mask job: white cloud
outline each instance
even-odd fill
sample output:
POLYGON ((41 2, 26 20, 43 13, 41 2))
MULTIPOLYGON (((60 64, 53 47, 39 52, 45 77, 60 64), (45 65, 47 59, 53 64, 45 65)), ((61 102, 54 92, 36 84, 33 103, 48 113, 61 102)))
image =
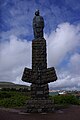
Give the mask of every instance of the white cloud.
POLYGON ((74 53, 76 54, 72 55, 68 64, 68 66, 71 72, 77 74, 79 74, 80 76, 80 54, 78 53, 74 53))
POLYGON ((66 90, 64 89, 69 90, 80 90, 80 75, 73 75, 66 71, 65 73, 65 71, 61 73, 58 73, 58 80, 56 82, 52 83, 50 83, 51 89, 61 89, 66 90))
MULTIPOLYGON (((56 82, 52 83, 51 84, 52 87, 56 89, 61 88, 69 89, 67 88, 79 89, 80 85, 80 54, 75 51, 78 46, 79 48, 80 44, 80 25, 75 26, 68 23, 64 23, 59 25, 55 31, 52 31, 50 35, 45 35, 46 41, 47 39, 48 59, 48 67, 53 66, 57 68, 58 79, 56 82), (67 65, 67 70, 65 70, 65 66, 61 66, 61 70, 60 67, 58 70, 58 67, 63 60, 64 62, 65 57, 70 53, 72 53, 69 57, 68 63, 66 63, 67 65), (74 69, 75 71, 72 70, 74 69)), ((10 41, 1 43, 0 52, 0 80, 3 81, 12 81, 16 83, 22 83, 20 80, 21 76, 23 72, 24 67, 31 67, 31 55, 32 57, 31 48, 31 41, 23 40, 18 39, 16 36, 10 36, 10 41)))
POLYGON ((60 64, 60 62, 62 62, 68 53, 69 53, 75 50, 76 48, 76 47, 80 46, 80 25, 76 26, 75 25, 71 25, 68 23, 63 23, 57 26, 59 27, 55 30, 57 31, 52 31, 50 35, 47 37, 46 38, 48 42, 48 54, 49 52, 48 57, 48 64, 49 66, 53 66, 56 65, 56 66, 60 64))
POLYGON ((31 41, 23 40, 23 41, 19 39, 15 36, 10 36, 10 41, 1 43, 0 52, 0 81, 12 81, 12 82, 16 81, 18 77, 22 75, 23 70, 25 66, 30 67, 31 67, 31 53, 32 55, 31 50, 31 41))
MULTIPOLYGON (((1 38, 3 42, 3 40, 8 40, 11 35, 14 36, 12 35, 16 36, 25 35, 25 34, 28 35, 29 33, 28 29, 26 29, 22 26, 19 27, 19 26, 18 26, 14 28, 13 26, 13 28, 6 32, 3 31, 1 34, 1 38)), ((15 24, 16 24, 16 23, 15 22, 15 24)))
POLYGON ((53 66, 55 66, 57 68, 60 64, 60 63, 64 62, 66 56, 67 59, 67 55, 69 57, 67 62, 65 66, 63 65, 61 65, 61 67, 58 71, 58 68, 57 70, 58 80, 56 82, 49 84, 53 87, 51 88, 62 89, 70 89, 68 88, 75 89, 79 89, 80 91, 80 54, 78 53, 77 53, 76 49, 80 47, 80 25, 74 26, 76 25, 72 25, 68 23, 63 23, 57 26, 59 27, 55 30, 57 31, 52 31, 50 35, 49 36, 45 35, 46 40, 47 38, 48 50, 48 67, 53 66), (65 67, 66 65, 66 69, 65 67))

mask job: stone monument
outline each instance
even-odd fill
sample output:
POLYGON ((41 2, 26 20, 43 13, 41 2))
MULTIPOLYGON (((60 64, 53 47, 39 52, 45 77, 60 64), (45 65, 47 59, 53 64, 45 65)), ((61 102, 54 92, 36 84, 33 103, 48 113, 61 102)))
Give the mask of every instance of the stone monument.
POLYGON ((34 40, 32 40, 32 69, 26 68, 25 68, 23 73, 22 80, 26 82, 32 83, 31 86, 31 98, 27 103, 26 108, 26 112, 53 112, 54 110, 54 105, 53 101, 49 99, 49 90, 48 83, 56 81, 57 79, 56 73, 54 67, 50 68, 47 68, 47 60, 46 45, 46 41, 43 36, 44 20, 42 16, 40 16, 39 11, 38 9, 35 13, 35 15, 33 19, 33 26, 34 36, 34 40))

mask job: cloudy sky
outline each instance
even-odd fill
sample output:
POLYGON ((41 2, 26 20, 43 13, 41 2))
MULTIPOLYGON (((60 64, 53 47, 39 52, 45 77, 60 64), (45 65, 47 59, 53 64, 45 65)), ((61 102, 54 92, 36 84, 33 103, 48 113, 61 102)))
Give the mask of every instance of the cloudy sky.
POLYGON ((0 3, 0 33, 1 31, 0 38, 0 81, 5 81, 12 82, 20 84, 22 84, 21 77, 25 66, 31 68, 31 63, 32 57, 31 59, 32 54, 31 49, 31 44, 34 37, 33 35, 32 22, 34 15, 36 9, 39 9, 41 14, 44 18, 45 24, 44 32, 44 36, 47 42, 47 53, 48 53, 47 57, 48 67, 52 67, 53 66, 55 67, 58 78, 57 82, 51 83, 50 82, 50 87, 53 89, 57 89, 76 90, 80 90, 80 0, 1 0, 0 3))

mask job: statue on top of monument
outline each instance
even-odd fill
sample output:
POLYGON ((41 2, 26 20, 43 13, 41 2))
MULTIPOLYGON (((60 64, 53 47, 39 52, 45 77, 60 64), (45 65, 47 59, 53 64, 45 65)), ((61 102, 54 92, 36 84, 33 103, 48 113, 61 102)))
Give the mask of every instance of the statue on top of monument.
POLYGON ((39 10, 36 10, 35 15, 33 19, 33 28, 34 34, 34 38, 43 38, 43 32, 44 24, 44 20, 42 16, 40 16, 39 10))

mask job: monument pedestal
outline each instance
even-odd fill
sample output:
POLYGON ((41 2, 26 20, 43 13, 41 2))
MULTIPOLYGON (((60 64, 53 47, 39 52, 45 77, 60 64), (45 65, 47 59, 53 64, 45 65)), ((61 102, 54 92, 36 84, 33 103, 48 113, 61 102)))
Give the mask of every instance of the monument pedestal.
POLYGON ((52 100, 47 99, 43 100, 44 99, 40 100, 39 99, 37 100, 29 100, 26 105, 26 112, 35 113, 33 112, 37 113, 36 112, 40 113, 41 111, 41 113, 44 112, 54 112, 54 104, 52 100))
POLYGON ((32 69, 26 68, 24 69, 24 73, 22 79, 23 81, 32 83, 31 86, 31 100, 28 101, 26 105, 26 112, 53 112, 54 110, 54 105, 53 101, 49 99, 49 90, 48 83, 50 82, 54 82, 57 78, 56 73, 54 67, 50 68, 47 68, 47 61, 46 46, 46 40, 43 38, 37 38, 39 39, 34 39, 32 42, 32 69))

